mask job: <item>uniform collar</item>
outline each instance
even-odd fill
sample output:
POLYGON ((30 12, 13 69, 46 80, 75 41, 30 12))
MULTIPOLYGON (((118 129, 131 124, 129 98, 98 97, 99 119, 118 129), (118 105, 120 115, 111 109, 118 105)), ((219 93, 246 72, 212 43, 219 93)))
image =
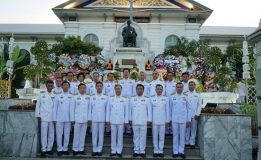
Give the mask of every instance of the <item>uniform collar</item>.
POLYGON ((69 94, 69 90, 68 92, 64 92, 63 90, 63 94, 67 94, 65 95, 69 94))
POLYGON ((160 94, 162 95, 157 95, 156 93, 156 97, 162 97, 164 95, 160 94))

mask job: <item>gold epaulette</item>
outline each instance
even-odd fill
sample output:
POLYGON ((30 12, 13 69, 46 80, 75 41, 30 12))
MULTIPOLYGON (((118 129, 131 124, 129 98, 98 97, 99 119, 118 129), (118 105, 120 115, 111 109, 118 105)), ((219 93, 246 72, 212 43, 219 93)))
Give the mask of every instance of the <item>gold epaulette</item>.
POLYGON ((184 93, 183 94, 187 96, 189 95, 185 93, 184 93))
POLYGON ((40 93, 46 93, 46 91, 40 91, 40 93))
POLYGON ((176 94, 177 93, 175 92, 170 95, 172 96, 176 94))

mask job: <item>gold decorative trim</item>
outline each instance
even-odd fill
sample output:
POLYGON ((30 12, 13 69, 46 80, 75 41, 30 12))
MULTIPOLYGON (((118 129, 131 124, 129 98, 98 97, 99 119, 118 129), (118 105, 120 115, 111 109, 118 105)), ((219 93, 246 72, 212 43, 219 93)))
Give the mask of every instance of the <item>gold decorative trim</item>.
MULTIPOLYGON (((163 7, 161 6, 167 7, 171 7, 172 5, 168 3, 161 0, 134 0, 134 6, 150 6, 148 7, 154 6, 158 6, 163 7)), ((128 6, 130 5, 129 0, 103 0, 93 5, 94 6, 128 6)))

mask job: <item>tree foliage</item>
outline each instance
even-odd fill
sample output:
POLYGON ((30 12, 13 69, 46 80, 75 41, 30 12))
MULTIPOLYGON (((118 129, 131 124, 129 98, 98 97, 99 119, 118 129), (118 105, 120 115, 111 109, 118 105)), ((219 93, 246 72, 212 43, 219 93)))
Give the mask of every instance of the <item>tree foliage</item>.
POLYGON ((98 54, 102 51, 102 48, 101 48, 97 46, 93 43, 87 42, 82 41, 80 37, 68 36, 70 37, 68 37, 64 39, 59 40, 57 44, 54 44, 51 50, 51 52, 56 53, 57 57, 58 56, 62 54, 66 54, 73 55, 71 54, 78 55, 78 56, 83 54, 91 56, 94 56, 98 54))

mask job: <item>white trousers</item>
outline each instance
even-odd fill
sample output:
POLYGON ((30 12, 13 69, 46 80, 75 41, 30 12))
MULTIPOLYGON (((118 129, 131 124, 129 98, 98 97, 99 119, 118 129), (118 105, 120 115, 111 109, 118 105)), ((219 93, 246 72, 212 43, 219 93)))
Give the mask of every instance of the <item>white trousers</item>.
POLYGON ((189 145, 195 145, 195 141, 197 130, 197 120, 193 119, 191 119, 191 123, 190 128, 189 126, 186 130, 186 144, 189 145))
POLYGON ((123 136, 124 126, 123 124, 121 125, 112 124, 111 127, 111 153, 116 154, 116 153, 121 154, 122 154, 123 144, 123 136))
POLYGON ((41 147, 42 152, 51 151, 53 146, 54 140, 54 126, 53 122, 46 122, 42 121, 41 124, 41 143, 42 149, 41 147))
POLYGON ((93 122, 92 125, 92 140, 93 148, 93 152, 102 152, 104 139, 104 132, 105 122, 93 122))
POLYGON ((162 154, 163 152, 165 137, 165 125, 153 125, 152 131, 153 137, 153 141, 154 153, 157 154, 162 154))
POLYGON ((147 128, 147 125, 134 125, 132 126, 133 130, 133 132, 134 136, 133 134, 134 149, 134 153, 141 154, 145 153, 146 145, 147 128))
POLYGON ((85 138, 87 129, 87 123, 75 123, 74 126, 74 132, 73 147, 73 151, 77 152, 82 151, 84 151, 85 138))
POLYGON ((184 154, 185 145, 185 141, 186 127, 186 123, 172 123, 173 133, 173 152, 174 154, 178 154, 179 153, 184 154))
POLYGON ((57 144, 57 150, 58 152, 63 151, 68 151, 68 147, 70 135, 71 123, 72 122, 57 122, 56 124, 56 128, 57 144), (62 140, 63 134, 64 136, 63 142, 62 140))

